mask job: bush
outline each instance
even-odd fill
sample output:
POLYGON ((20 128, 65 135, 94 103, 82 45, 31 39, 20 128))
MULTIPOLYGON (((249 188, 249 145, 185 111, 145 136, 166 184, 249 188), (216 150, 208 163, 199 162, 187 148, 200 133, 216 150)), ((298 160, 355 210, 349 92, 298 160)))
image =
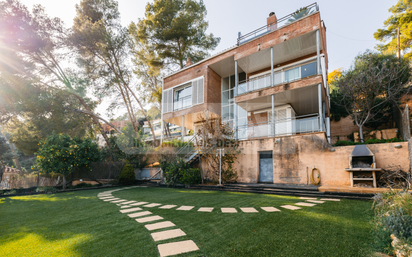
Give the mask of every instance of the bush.
POLYGON ((370 144, 387 143, 399 142, 403 142, 404 141, 398 138, 392 138, 390 139, 369 139, 364 141, 366 142, 362 143, 361 142, 345 141, 338 141, 332 146, 344 146, 353 145, 370 144))
POLYGON ((398 250, 402 252, 407 252, 407 256, 412 253, 412 247, 411 243, 412 239, 412 195, 406 191, 392 191, 374 195, 374 205, 375 217, 373 223, 375 224, 374 237, 375 246, 378 250, 392 255, 394 249, 390 242, 392 242, 391 235, 397 238, 397 240, 400 244, 395 245, 395 250, 398 250))
POLYGON ((201 176, 200 169, 195 168, 191 168, 190 165, 185 162, 181 158, 171 162, 162 162, 160 165, 163 171, 166 184, 171 185, 175 185, 176 183, 187 184, 197 184, 201 183, 201 176))
POLYGON ((124 185, 129 185, 134 184, 135 180, 135 174, 133 168, 133 166, 129 164, 126 164, 123 168, 119 176, 118 181, 119 179, 119 184, 124 185))

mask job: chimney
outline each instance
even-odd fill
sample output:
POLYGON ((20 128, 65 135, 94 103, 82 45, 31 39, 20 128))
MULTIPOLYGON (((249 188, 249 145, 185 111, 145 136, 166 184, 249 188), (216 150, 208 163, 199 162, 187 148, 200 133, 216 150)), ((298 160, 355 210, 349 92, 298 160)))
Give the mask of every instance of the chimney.
POLYGON ((186 67, 187 67, 193 64, 190 57, 188 57, 186 63, 186 67))
POLYGON ((269 15, 269 17, 267 19, 268 30, 270 31, 271 30, 275 30, 277 27, 277 18, 275 13, 273 12, 272 11, 269 15))

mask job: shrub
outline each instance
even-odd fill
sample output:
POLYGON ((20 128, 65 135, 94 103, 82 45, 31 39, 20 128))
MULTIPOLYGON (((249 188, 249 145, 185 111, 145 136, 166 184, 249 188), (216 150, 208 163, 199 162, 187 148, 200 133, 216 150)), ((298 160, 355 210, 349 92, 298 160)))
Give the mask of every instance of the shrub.
POLYGON ((405 257, 412 253, 412 247, 411 243, 412 239, 412 195, 406 191, 392 191, 378 194, 373 197, 374 201, 374 205, 375 217, 373 223, 375 224, 374 237, 375 247, 380 251, 390 254, 392 254, 394 249, 390 242, 392 242, 391 235, 395 236, 399 243, 395 245, 395 249, 404 252, 409 252, 405 257))
POLYGON ((187 184, 197 184, 201 183, 201 176, 200 169, 195 168, 191 168, 190 165, 185 162, 181 158, 170 162, 162 162, 160 165, 163 171, 166 184, 171 185, 175 185, 176 183, 187 184))
POLYGON ((367 140, 363 143, 359 142, 347 141, 338 141, 332 146, 345 146, 352 145, 369 144, 387 143, 399 142, 403 142, 403 140, 398 138, 393 138, 389 139, 369 139, 367 140))
POLYGON ((118 179, 120 184, 123 185, 129 185, 134 184, 135 180, 135 174, 133 168, 133 166, 129 164, 126 164, 123 168, 120 174, 118 179))

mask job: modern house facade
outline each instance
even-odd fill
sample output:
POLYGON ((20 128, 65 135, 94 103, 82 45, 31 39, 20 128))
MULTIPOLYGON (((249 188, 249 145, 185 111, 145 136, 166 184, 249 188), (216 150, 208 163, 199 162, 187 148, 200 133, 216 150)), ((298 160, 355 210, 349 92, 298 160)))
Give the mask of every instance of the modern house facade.
MULTIPOLYGON (((279 179, 282 173, 276 165, 276 142, 286 139, 312 135, 326 142, 330 141, 330 133, 329 90, 327 78, 328 60, 325 23, 322 21, 318 5, 314 3, 280 19, 272 11, 266 21, 266 25, 252 32, 243 35, 239 32, 236 45, 220 53, 192 65, 189 60, 185 68, 163 78, 162 126, 167 123, 183 127, 181 137, 185 137, 188 130, 197 131, 200 116, 212 119, 219 117, 234 129, 236 137, 244 149, 242 153, 252 156, 253 161, 239 163, 242 173, 238 180, 245 182, 267 182, 296 183, 296 181, 279 179)), ((162 133, 162 141, 166 139, 162 133)))

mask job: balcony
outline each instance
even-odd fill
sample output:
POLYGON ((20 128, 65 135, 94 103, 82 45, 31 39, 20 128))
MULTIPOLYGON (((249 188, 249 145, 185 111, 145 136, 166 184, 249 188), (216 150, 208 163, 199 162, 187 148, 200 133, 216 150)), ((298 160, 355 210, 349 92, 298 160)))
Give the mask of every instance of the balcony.
POLYGON ((316 61, 289 67, 285 70, 274 72, 274 83, 271 83, 271 74, 270 72, 264 75, 256 77, 240 82, 235 92, 236 96, 240 95, 257 90, 281 84, 296 81, 301 79, 307 77, 318 74, 317 69, 317 63, 316 61))
POLYGON ((244 35, 238 37, 237 44, 238 45, 244 44, 245 43, 265 34, 270 33, 270 32, 281 28, 298 21, 315 12, 319 10, 317 3, 314 3, 310 5, 302 8, 301 8, 299 12, 295 12, 283 17, 272 23, 266 25, 251 32, 244 35))
POLYGON ((249 124, 242 126, 238 126, 237 130, 238 132, 238 138, 241 140, 245 140, 253 138, 270 137, 277 136, 292 135, 315 132, 326 131, 325 119, 322 119, 324 124, 320 124, 320 118, 318 114, 309 114, 311 115, 306 115, 283 119, 278 119, 273 122, 269 121, 251 124, 249 124), (273 126, 275 129, 275 133, 273 133, 273 126))

